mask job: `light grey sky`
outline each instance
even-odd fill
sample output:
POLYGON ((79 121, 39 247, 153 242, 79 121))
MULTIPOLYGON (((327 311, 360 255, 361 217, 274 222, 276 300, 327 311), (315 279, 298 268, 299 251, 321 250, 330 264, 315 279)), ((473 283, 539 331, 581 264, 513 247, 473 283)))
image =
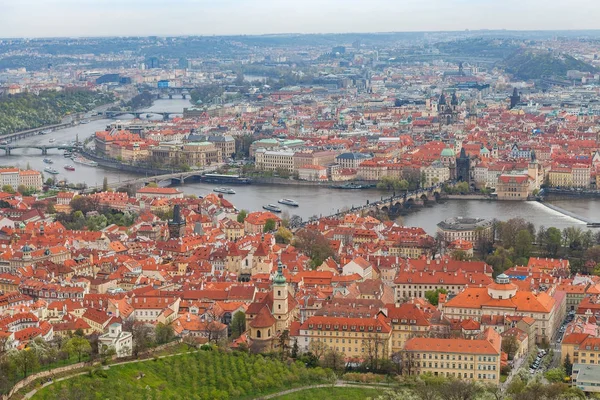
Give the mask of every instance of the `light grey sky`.
POLYGON ((201 35, 288 33, 427 31, 477 29, 557 30, 562 29, 600 29, 600 6, 597 0, 327 0, 0 0, 0 37, 159 35, 201 35))

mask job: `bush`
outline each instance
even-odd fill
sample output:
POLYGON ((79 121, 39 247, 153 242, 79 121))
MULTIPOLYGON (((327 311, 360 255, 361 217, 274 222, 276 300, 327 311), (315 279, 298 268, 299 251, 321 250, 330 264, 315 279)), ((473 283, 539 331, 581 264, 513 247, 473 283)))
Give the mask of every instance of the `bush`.
POLYGON ((377 374, 369 373, 352 373, 350 372, 343 375, 341 379, 348 381, 366 383, 380 383, 386 381, 386 376, 377 374))

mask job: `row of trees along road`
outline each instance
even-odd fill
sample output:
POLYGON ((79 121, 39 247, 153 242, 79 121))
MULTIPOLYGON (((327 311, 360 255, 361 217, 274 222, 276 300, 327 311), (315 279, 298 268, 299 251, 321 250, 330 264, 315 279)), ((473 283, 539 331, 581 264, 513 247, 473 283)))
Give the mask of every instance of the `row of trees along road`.
MULTIPOLYGON (((56 336, 52 341, 45 341, 39 338, 31 342, 22 350, 13 349, 6 337, 0 337, 0 379, 0 394, 7 393, 16 382, 34 373, 84 361, 92 361, 100 359, 106 361, 115 354, 113 349, 99 348, 98 334, 95 333, 86 337, 80 328, 70 335, 65 337, 56 336)), ((123 325, 124 330, 132 332, 133 338, 133 346, 132 351, 134 359, 154 346, 170 342, 175 338, 172 325, 159 324, 155 327, 143 324, 135 324, 131 321, 126 321, 123 325)))

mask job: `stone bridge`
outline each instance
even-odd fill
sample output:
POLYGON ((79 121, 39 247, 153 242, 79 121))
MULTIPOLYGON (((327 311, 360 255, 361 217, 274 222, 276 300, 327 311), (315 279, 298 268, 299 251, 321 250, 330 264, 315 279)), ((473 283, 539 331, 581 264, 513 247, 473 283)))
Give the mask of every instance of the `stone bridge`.
MULTIPOLYGON (((434 203, 441 199, 443 192, 443 184, 436 184, 435 186, 397 194, 395 193, 391 196, 386 198, 382 197, 381 200, 373 201, 368 201, 365 205, 357 206, 353 206, 349 211, 339 211, 331 215, 320 217, 338 218, 350 212, 367 212, 377 210, 384 212, 391 216, 397 216, 401 214, 403 210, 407 210, 415 206, 422 206, 430 203, 434 203)), ((315 219, 312 219, 291 228, 298 228, 306 225, 315 219)), ((453 186, 453 183, 447 183, 444 185, 453 186)))
POLYGON ((46 155, 49 149, 67 150, 72 152, 80 149, 80 145, 19 145, 12 145, 8 144, 6 145, 0 145, 0 149, 4 150, 6 155, 11 155, 11 151, 17 149, 33 148, 41 150, 42 155, 46 155))
POLYGON ((136 118, 141 118, 141 116, 150 114, 151 115, 161 115, 165 121, 166 120, 169 119, 171 115, 182 114, 177 112, 157 111, 106 111, 99 114, 109 118, 117 118, 126 115, 132 115, 136 118))
MULTIPOLYGON (((175 172, 167 174, 150 176, 149 177, 137 178, 121 181, 108 183, 109 188, 117 188, 138 187, 145 186, 151 183, 155 183, 158 184, 162 182, 167 183, 167 185, 182 185, 188 182, 197 182, 201 180, 206 173, 213 172, 218 169, 220 164, 214 166, 203 168, 205 169, 183 172, 175 172)), ((89 192, 102 189, 103 185, 96 186, 90 186, 85 190, 89 192)))

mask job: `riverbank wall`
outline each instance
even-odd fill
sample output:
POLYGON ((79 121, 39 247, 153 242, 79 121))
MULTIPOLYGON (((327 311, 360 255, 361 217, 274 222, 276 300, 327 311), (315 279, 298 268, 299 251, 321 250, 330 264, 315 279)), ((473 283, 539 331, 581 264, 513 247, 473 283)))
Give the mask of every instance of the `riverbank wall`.
POLYGON ((106 159, 98 156, 91 152, 87 150, 80 149, 79 152, 81 154, 86 158, 96 162, 102 167, 121 171, 131 173, 142 175, 146 175, 150 177, 154 175, 159 175, 170 174, 175 171, 169 170, 165 170, 161 169, 137 166, 121 163, 117 161, 106 159))
MULTIPOLYGON (((346 183, 344 182, 333 182, 329 181, 323 182, 318 182, 295 180, 282 178, 272 177, 250 177, 252 184, 261 185, 282 185, 299 186, 303 186, 320 187, 329 188, 333 185, 338 185, 346 183)), ((363 181, 352 181, 353 183, 360 184, 373 184, 373 182, 363 181)))
POLYGON ((444 196, 444 199, 451 200, 488 200, 495 201, 497 200, 487 195, 467 194, 463 195, 457 194, 448 194, 444 196))

